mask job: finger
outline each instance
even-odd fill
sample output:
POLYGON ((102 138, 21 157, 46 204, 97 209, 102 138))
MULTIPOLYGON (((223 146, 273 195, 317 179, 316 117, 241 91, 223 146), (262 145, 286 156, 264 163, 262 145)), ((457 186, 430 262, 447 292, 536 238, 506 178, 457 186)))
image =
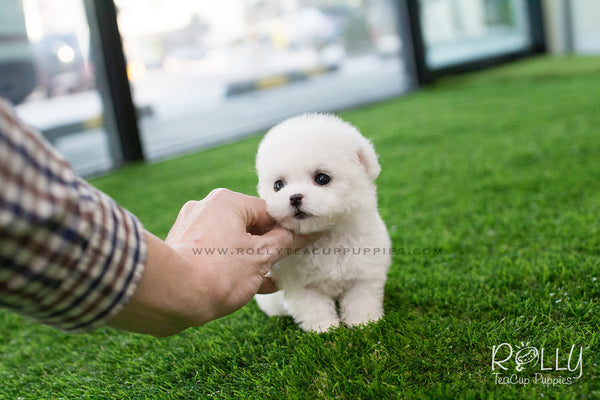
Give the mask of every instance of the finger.
POLYGON ((175 222, 171 228, 165 240, 168 242, 173 240, 177 240, 185 230, 191 224, 192 220, 192 216, 197 214, 200 208, 202 208, 202 202, 198 201, 187 201, 182 207, 179 212, 175 222))
POLYGON ((248 232, 261 235, 272 229, 275 224, 275 220, 268 214, 266 207, 266 202, 262 199, 250 196, 245 196, 245 221, 248 232))
POLYGON ((278 289, 275 283, 271 278, 267 277, 265 277, 257 293, 260 294, 269 294, 278 291, 278 289))
POLYGON ((266 207, 266 202, 262 199, 255 197, 232 192, 233 195, 239 196, 237 205, 239 210, 239 213, 246 227, 246 231, 254 235, 262 235, 272 229, 276 222, 268 213, 266 207))
POLYGON ((299 234, 289 230, 279 225, 275 225, 272 229, 261 237, 264 243, 265 243, 270 247, 275 247, 288 248, 293 250, 303 248, 316 240, 322 236, 321 232, 306 234, 299 234))
POLYGON ((247 232, 253 235, 263 235, 271 230, 276 225, 276 221, 265 211, 265 214, 258 216, 257 223, 250 225, 246 227, 247 232))

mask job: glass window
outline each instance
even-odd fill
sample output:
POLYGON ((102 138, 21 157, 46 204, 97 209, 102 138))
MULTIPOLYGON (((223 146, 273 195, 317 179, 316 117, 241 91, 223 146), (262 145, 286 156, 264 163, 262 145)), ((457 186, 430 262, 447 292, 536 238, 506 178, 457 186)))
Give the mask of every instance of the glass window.
POLYGON ((572 25, 574 30, 573 35, 575 51, 582 53, 596 54, 600 53, 600 0, 572 0, 572 14, 573 20, 572 25))
POLYGON ((426 61, 429 68, 437 69, 479 59, 528 49, 530 42, 529 29, 527 21, 527 8, 525 0, 421 0, 421 18, 423 34, 426 50, 426 61))
POLYGON ((38 129, 67 159, 79 174, 89 174, 110 169, 113 164, 111 141, 103 126, 102 117, 103 107, 95 85, 94 71, 90 62, 89 31, 82 0, 3 0, 0 4, 0 94, 11 101, 21 119, 38 129))
POLYGON ((264 129, 288 116, 302 112, 336 110, 402 94, 409 84, 399 52, 401 44, 396 28, 397 16, 393 0, 224 0, 216 2, 181 0, 117 0, 119 28, 123 39, 128 71, 136 107, 145 111, 140 123, 145 153, 149 159, 161 158, 170 154, 215 144, 264 129))

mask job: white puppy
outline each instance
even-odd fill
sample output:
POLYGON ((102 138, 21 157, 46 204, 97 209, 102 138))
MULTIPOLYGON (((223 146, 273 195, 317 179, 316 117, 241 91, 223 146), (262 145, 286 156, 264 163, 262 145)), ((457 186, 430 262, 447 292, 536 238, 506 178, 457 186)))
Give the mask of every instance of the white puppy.
POLYGON ((376 187, 373 182, 381 170, 372 144, 353 126, 332 115, 306 114, 286 120, 270 130, 259 145, 255 166, 259 177, 258 194, 266 201, 268 213, 283 227, 302 234, 324 232, 317 241, 305 249, 297 251, 278 249, 291 254, 273 267, 270 273, 281 291, 268 295, 257 295, 256 300, 261 309, 270 316, 291 315, 303 330, 322 332, 339 325, 340 321, 351 326, 379 320, 383 314, 384 286, 391 261, 389 236, 377 209, 376 187))

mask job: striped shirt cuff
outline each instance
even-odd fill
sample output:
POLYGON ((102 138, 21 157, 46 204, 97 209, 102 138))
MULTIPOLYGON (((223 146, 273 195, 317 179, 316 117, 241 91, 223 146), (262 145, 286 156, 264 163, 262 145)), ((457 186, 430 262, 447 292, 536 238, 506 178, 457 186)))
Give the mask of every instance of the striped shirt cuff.
POLYGON ((131 298, 142 276, 147 250, 143 227, 138 219, 107 196, 77 176, 66 161, 38 134, 29 129, 16 119, 6 104, 0 101, 0 217, 0 304, 43 323, 71 332, 83 332, 105 325, 131 298))

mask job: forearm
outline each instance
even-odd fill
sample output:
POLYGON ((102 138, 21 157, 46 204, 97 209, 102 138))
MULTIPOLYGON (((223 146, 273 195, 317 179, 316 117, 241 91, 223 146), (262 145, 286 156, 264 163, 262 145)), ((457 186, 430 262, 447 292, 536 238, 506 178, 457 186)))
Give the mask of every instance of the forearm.
POLYGON ((20 122, 0 98, 0 239, 0 305, 69 332, 82 332, 106 325, 131 331, 166 336, 229 314, 244 306, 259 291, 273 291, 276 287, 264 277, 269 269, 280 257, 274 249, 304 247, 311 239, 298 236, 278 226, 268 214, 263 200, 222 189, 213 191, 204 200, 187 202, 182 209, 165 242, 144 230, 138 219, 107 196, 77 176, 67 163, 47 142, 20 122), (257 249, 242 257, 236 252, 198 254, 191 250, 198 248, 257 249))
POLYGON ((18 121, 6 104, 0 99, 0 209, 0 305, 44 323, 71 332, 83 332, 102 326, 116 314, 132 295, 143 272, 146 254, 146 245, 141 224, 138 219, 88 183, 77 176, 66 161, 37 134, 18 121))
POLYGON ((191 326, 201 325, 217 317, 215 313, 218 308, 216 304, 219 296, 216 292, 216 280, 212 270, 199 266, 195 267, 163 241, 146 231, 145 233, 148 251, 144 273, 137 289, 127 305, 109 322, 109 326, 119 329, 158 336, 168 336, 181 331, 191 326))

